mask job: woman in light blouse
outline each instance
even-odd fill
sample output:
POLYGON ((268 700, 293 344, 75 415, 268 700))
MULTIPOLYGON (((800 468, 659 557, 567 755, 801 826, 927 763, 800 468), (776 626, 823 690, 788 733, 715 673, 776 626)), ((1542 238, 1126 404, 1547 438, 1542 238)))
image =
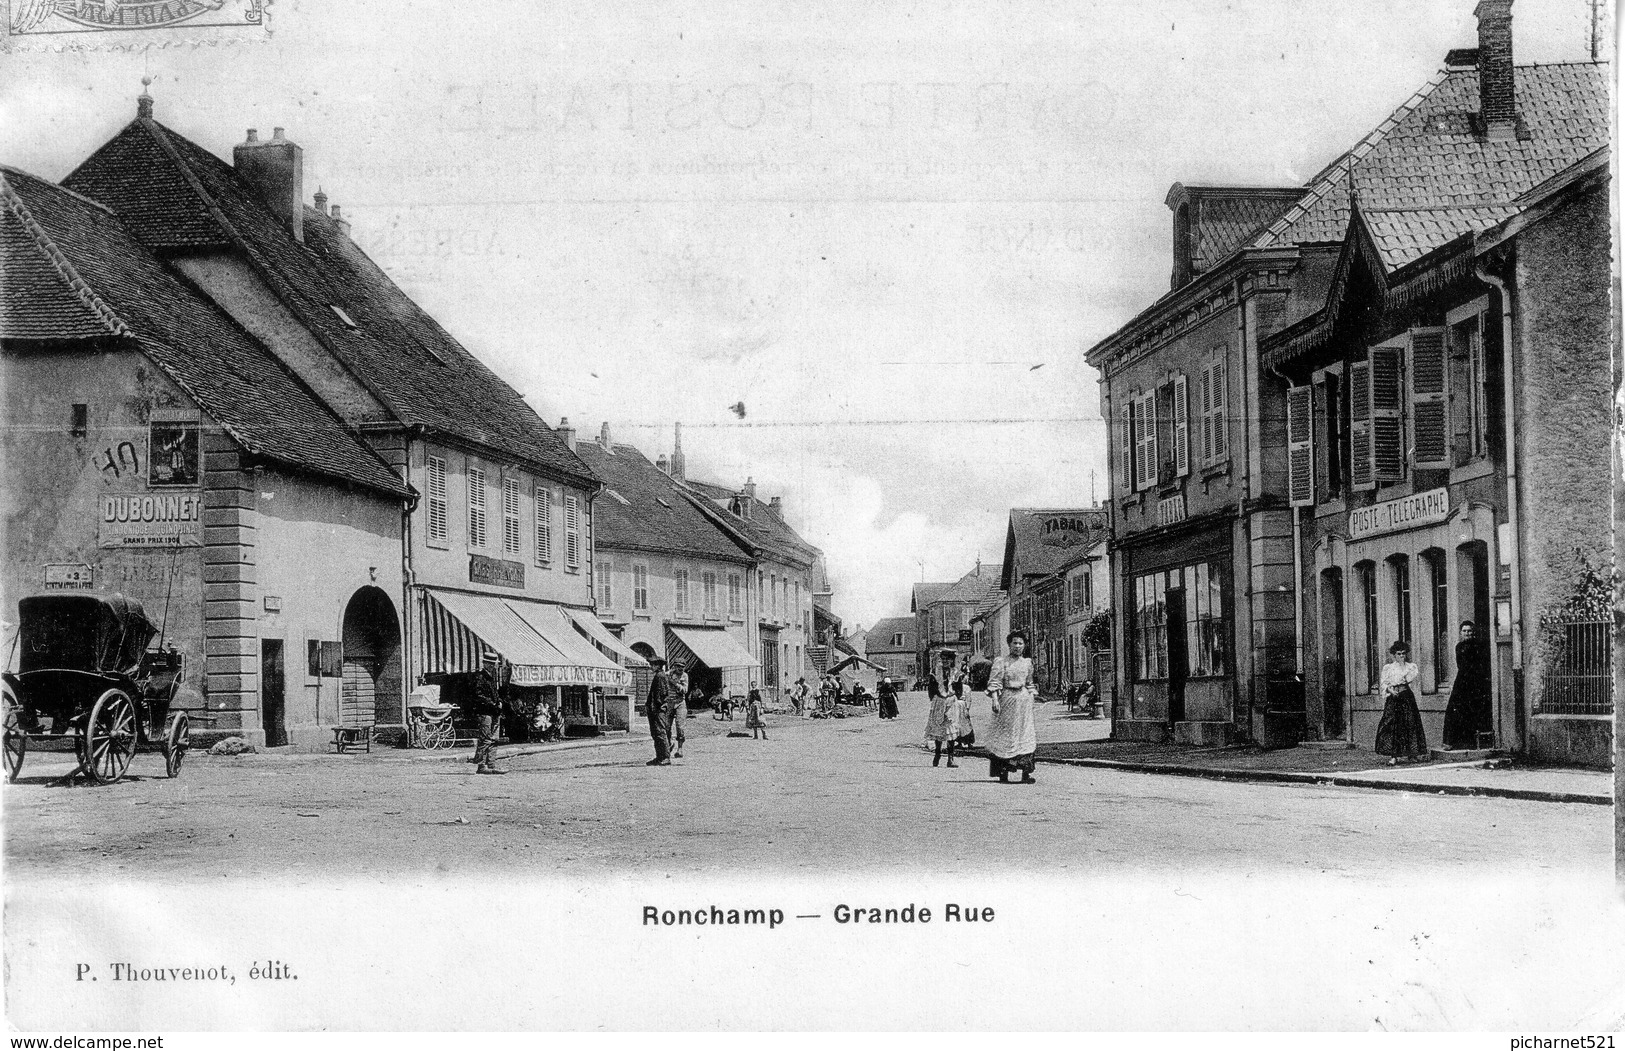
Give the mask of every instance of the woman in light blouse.
POLYGON ((1409 661, 1409 645, 1403 641, 1396 641, 1390 648, 1391 660, 1382 669, 1380 682, 1385 701, 1383 713, 1378 727, 1375 748, 1377 752, 1390 757, 1390 764, 1424 758, 1428 755, 1428 746, 1412 687, 1419 677, 1418 667, 1409 661))
POLYGON ((1007 636, 1008 654, 994 661, 988 683, 992 715, 985 742, 990 759, 990 776, 997 776, 1006 784, 1011 771, 1021 771, 1023 784, 1034 783, 1036 740, 1033 718, 1034 676, 1033 662, 1026 654, 1028 641, 1025 633, 1018 630, 1007 636))

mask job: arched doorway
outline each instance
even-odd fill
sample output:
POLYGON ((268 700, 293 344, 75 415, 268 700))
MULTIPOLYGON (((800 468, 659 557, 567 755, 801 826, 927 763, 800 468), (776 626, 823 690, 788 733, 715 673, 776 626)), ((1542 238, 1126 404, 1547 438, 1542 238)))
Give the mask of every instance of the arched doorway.
POLYGON ((340 725, 395 725, 403 722, 400 656, 401 635, 395 608, 388 595, 380 588, 368 586, 360 589, 352 596, 345 610, 342 632, 343 669, 340 709, 340 725))

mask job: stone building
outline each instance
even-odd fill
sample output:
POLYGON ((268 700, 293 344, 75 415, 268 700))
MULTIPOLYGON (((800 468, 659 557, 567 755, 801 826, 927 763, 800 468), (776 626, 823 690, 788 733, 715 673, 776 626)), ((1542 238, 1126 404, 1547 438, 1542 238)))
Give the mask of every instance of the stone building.
POLYGON ((1107 534, 1107 515, 1101 508, 1013 508, 1009 514, 1005 548, 998 586, 1008 594, 1009 609, 1007 631, 990 640, 1002 654, 1005 634, 1018 628, 1027 632, 1040 692, 1056 693, 1067 684, 1067 587, 1065 569, 1100 543, 1107 534))
POLYGON ((914 617, 892 617, 879 620, 865 632, 865 656, 884 669, 884 676, 901 679, 910 689, 920 674, 915 642, 916 621, 914 617))
POLYGON ((972 617, 999 583, 993 569, 978 562, 973 569, 956 581, 943 584, 924 583, 915 585, 912 610, 916 619, 916 646, 921 674, 934 673, 940 676, 945 668, 964 667, 973 654, 972 617))
MULTIPOLYGON (((1537 232, 1528 251, 1476 257, 1463 245, 1516 218, 1539 186, 1607 146, 1607 66, 1593 62, 1517 67, 1512 61, 1511 0, 1479 3, 1479 47, 1451 52, 1442 71, 1302 188, 1216 189, 1176 185, 1166 200, 1173 213, 1173 290, 1087 354, 1102 374, 1102 407, 1113 426, 1112 502, 1117 664, 1116 737, 1216 742, 1240 738, 1275 744, 1332 734, 1368 741, 1381 703, 1370 696, 1370 651, 1402 633, 1441 653, 1442 610, 1496 630, 1499 744, 1514 749, 1529 744, 1517 697, 1525 676, 1526 592, 1543 572, 1524 563, 1543 538, 1520 539, 1518 484, 1530 457, 1561 460, 1560 475, 1587 476, 1573 444, 1523 453, 1514 414, 1494 401, 1500 391, 1542 406, 1551 394, 1503 380, 1522 325, 1573 312, 1572 332, 1598 336, 1597 255, 1594 241, 1567 245, 1561 261, 1537 232), (1501 302, 1508 281, 1531 294, 1525 314, 1501 302), (1555 263, 1555 277, 1541 278, 1528 267, 1532 258, 1555 263)), ((1435 742, 1446 682, 1437 656, 1429 656, 1421 708, 1435 742)), ((1542 732, 1550 740, 1586 738, 1586 723, 1552 718, 1542 732)), ((1589 401, 1577 418, 1595 421, 1589 401)))
MULTIPOLYGON (((234 641, 215 643, 209 673, 239 690, 236 703, 254 704, 272 741, 281 738, 274 712, 338 709, 338 720, 355 726, 402 727, 406 691, 422 682, 442 686, 457 701, 487 649, 502 654, 524 699, 558 706, 574 721, 602 723, 605 696, 628 688, 631 676, 593 631, 592 504, 600 485, 563 437, 546 426, 522 398, 401 292, 350 238, 350 225, 320 191, 306 204, 302 150, 277 129, 264 141, 251 129, 228 163, 153 119, 151 100, 143 96, 135 119, 69 174, 63 186, 111 208, 130 235, 250 339, 270 353, 303 391, 339 420, 336 431, 361 438, 414 495, 406 513, 391 512, 392 554, 370 560, 369 580, 353 588, 342 616, 327 624, 286 625, 267 605, 271 553, 263 545, 257 569, 238 569, 210 584, 208 601, 245 623, 234 641)), ((273 552, 279 565, 304 573, 309 589, 336 586, 308 545, 289 544, 273 552)), ((256 508, 240 507, 234 530, 244 539, 273 504, 262 490, 256 508)))
POLYGON ((185 684, 210 713, 194 729, 195 743, 234 733, 269 744, 316 744, 341 717, 339 684, 345 671, 400 702, 399 660, 347 666, 341 647, 370 626, 356 611, 401 594, 401 520, 411 494, 403 482, 353 429, 321 403, 270 351, 145 247, 106 204, 15 170, 0 173, 0 365, 7 425, 0 434, 0 503, 4 507, 6 620, 14 619, 17 599, 42 591, 64 589, 120 592, 137 599, 185 658, 185 684))

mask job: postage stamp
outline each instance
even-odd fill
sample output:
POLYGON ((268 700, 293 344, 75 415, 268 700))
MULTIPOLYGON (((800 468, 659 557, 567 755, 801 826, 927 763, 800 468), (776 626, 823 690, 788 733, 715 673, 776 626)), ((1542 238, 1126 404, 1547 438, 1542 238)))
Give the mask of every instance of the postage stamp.
POLYGON ((3 0, 4 26, 0 49, 15 50, 141 49, 195 43, 251 42, 270 35, 270 0, 3 0))

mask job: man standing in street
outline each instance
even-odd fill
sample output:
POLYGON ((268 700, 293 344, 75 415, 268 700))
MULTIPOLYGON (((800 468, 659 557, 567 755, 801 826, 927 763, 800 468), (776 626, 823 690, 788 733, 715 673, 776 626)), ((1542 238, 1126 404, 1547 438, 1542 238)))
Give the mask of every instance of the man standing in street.
POLYGON ((473 707, 478 719, 478 742, 476 752, 476 774, 502 775, 507 772, 494 766, 492 753, 495 745, 503 709, 500 678, 501 672, 499 654, 487 650, 482 657, 481 669, 475 677, 473 707))
POLYGON ((686 669, 677 666, 673 671, 668 701, 672 707, 671 720, 669 726, 671 737, 669 744, 671 758, 681 758, 683 746, 687 741, 683 723, 688 711, 689 679, 686 669))
POLYGON ((653 657, 649 662, 653 673, 646 701, 646 712, 655 749, 655 757, 646 764, 652 766, 670 765, 671 718, 673 710, 670 700, 671 684, 665 672, 665 660, 653 657))

